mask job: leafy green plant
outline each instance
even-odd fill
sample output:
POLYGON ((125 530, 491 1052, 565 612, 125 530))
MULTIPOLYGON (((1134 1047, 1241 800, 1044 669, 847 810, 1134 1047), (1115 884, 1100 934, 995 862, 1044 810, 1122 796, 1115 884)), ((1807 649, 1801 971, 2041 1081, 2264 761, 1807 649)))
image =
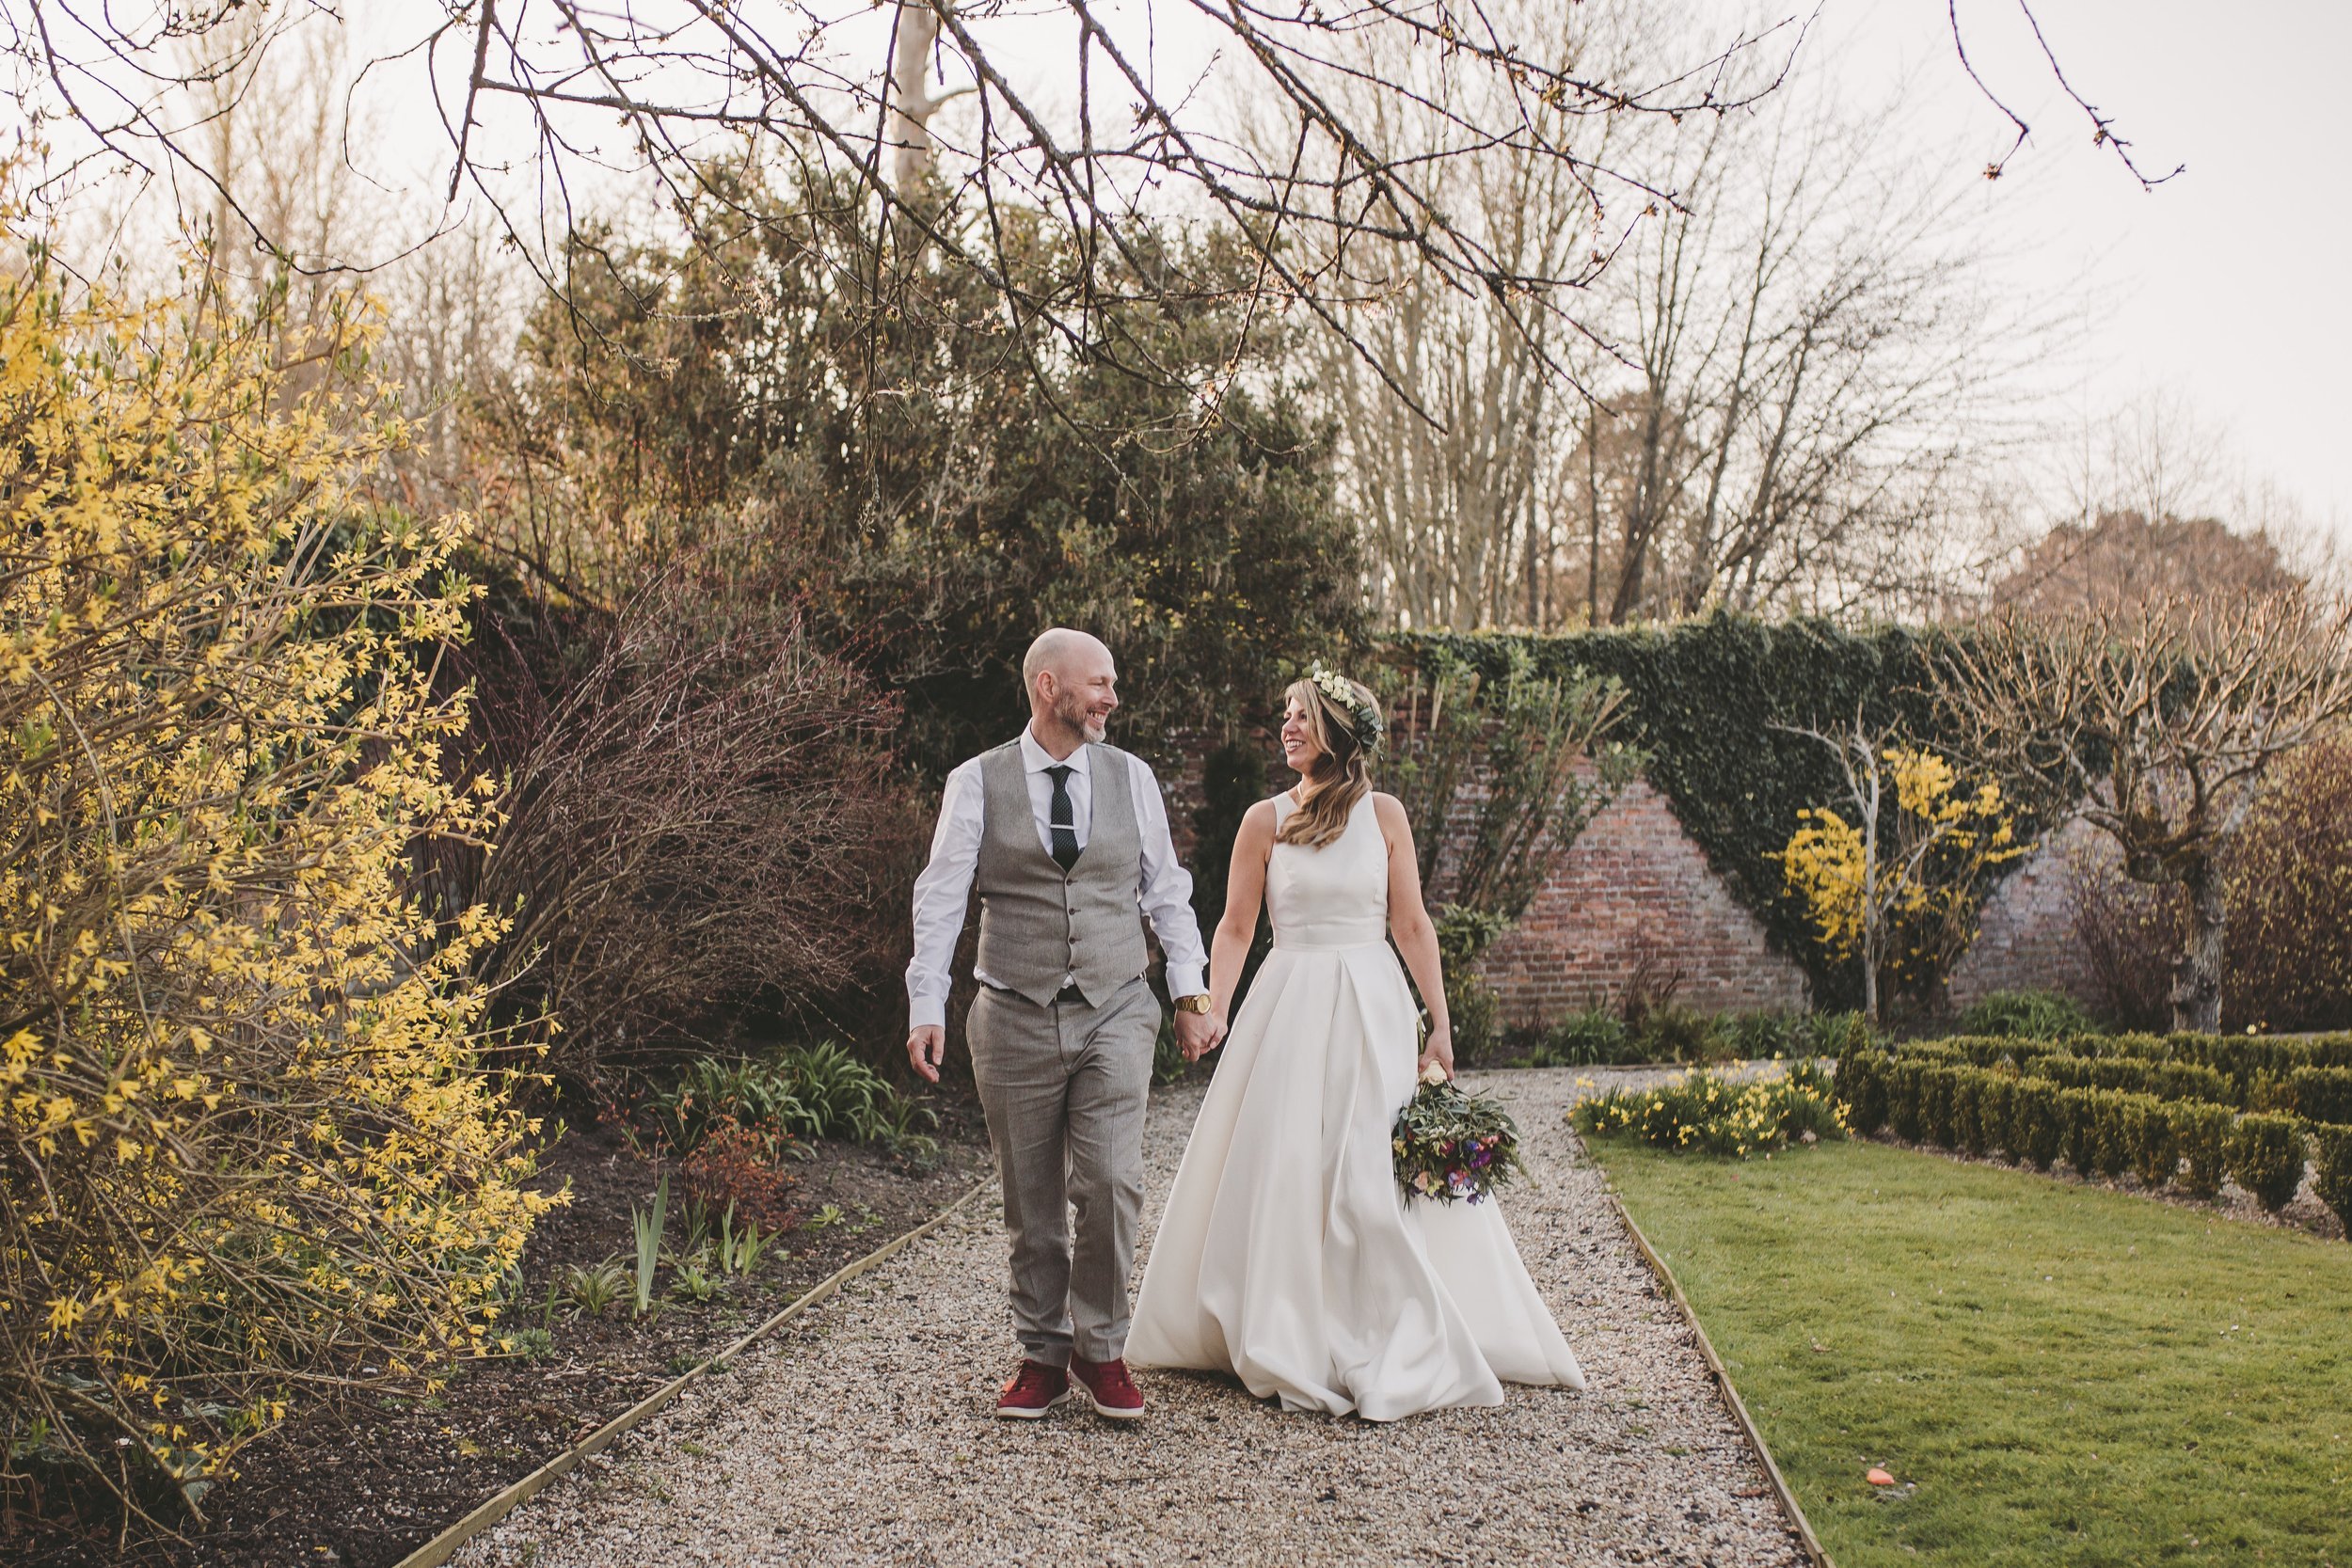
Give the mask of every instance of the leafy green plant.
POLYGON ((937 1141, 922 1130, 937 1128, 937 1113, 900 1091, 836 1041, 789 1047, 763 1056, 734 1059, 702 1058, 690 1063, 652 1104, 653 1119, 663 1143, 681 1156, 691 1156, 714 1135, 729 1126, 751 1131, 769 1140, 775 1154, 796 1150, 799 1140, 827 1138, 883 1146, 921 1159, 936 1156, 937 1141))
POLYGON ((2345 1228, 2347 1241, 2352 1241, 2352 1126, 2322 1124, 2312 1127, 2317 1196, 2335 1213, 2345 1228))
POLYGON ((1726 1061, 1737 1054, 1733 1034, 1719 1015, 1708 1015, 1682 1004, 1671 1003, 1648 1008, 1631 1031, 1640 1060, 1696 1064, 1726 1061))
POLYGON ((740 1232, 734 1227, 735 1207, 731 1201, 720 1219, 717 1255, 722 1271, 730 1275, 746 1275, 754 1271, 770 1241, 762 1236, 756 1219, 747 1219, 740 1232))
POLYGON ((710 1254, 698 1255, 674 1262, 669 1289, 672 1294, 685 1297, 698 1303, 707 1303, 717 1293, 718 1281, 709 1275, 705 1260, 710 1254))
POLYGON ((2184 1190, 2195 1197, 2211 1198, 2217 1193, 2227 1167, 2226 1148, 2233 1117, 2226 1107, 2198 1102, 2172 1102, 2167 1106, 2184 1167, 2180 1178, 2184 1190))
POLYGON ((571 1265, 561 1278, 563 1296, 570 1303, 574 1315, 601 1316, 628 1290, 629 1278, 627 1271, 615 1260, 607 1259, 592 1265, 571 1265))
POLYGON ((1635 1060, 1632 1044, 1624 1022, 1611 1009, 1594 1008, 1567 1014, 1545 1028, 1528 1053, 1531 1065, 1538 1067, 1572 1067, 1624 1064, 1635 1060))
POLYGON ((2352 1069, 2310 1067, 2296 1068, 2289 1076, 2289 1089, 2294 1110, 2309 1121, 2352 1125, 2352 1069))
POLYGON ((2277 1212, 2292 1199, 2301 1184, 2306 1162, 2301 1128, 2293 1117, 2265 1113, 2250 1113, 2239 1118, 2229 1136, 2225 1148, 2229 1175, 2267 1211, 2277 1212))
POLYGON ((635 1251, 634 1289, 636 1317, 644 1318, 653 1308, 655 1274, 660 1255, 668 1203, 668 1176, 666 1170, 660 1178, 650 1210, 630 1206, 635 1251))
POLYGON ((501 1348, 505 1354, 528 1363, 536 1363, 550 1359, 555 1353, 552 1333, 544 1327, 525 1326, 502 1338, 501 1348))
POLYGON ((1974 1037, 2058 1039, 2098 1033, 2098 1025, 2081 1004, 2064 993, 2044 990, 1995 991, 1983 996, 1965 1009, 1956 1022, 1960 1034, 1974 1037))

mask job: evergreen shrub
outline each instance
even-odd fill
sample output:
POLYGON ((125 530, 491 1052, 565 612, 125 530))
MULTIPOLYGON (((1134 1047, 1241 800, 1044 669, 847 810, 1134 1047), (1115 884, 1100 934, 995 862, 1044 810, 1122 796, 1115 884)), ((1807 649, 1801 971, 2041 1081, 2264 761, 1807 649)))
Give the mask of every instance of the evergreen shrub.
POLYGON ((2306 1119, 2317 1123, 2352 1124, 2352 1069, 2304 1067, 2294 1069, 2288 1079, 2293 1109, 2306 1119))
POLYGON ((2217 1195, 2227 1168, 2226 1148, 2234 1118, 2227 1107, 2199 1102, 2170 1102, 2167 1109, 2185 1168, 2180 1179, 2185 1191, 2196 1197, 2210 1198, 2217 1195))
POLYGON ((1630 1035, 1621 1018, 1608 1009, 1593 1008, 1571 1013, 1549 1023, 1537 1034, 1528 1054, 1531 1065, 1540 1067, 1567 1067, 1629 1064, 1639 1059, 1630 1035))
POLYGON ((2096 1022, 2078 1002, 2063 993, 2045 990, 1995 991, 1983 997, 1962 1012, 1956 1026, 1963 1036, 2056 1039, 2098 1033, 2096 1022))
POLYGON ((2293 1117, 2265 1113, 2249 1113, 2237 1120, 2224 1148, 2229 1175, 2268 1211, 2276 1212, 2292 1199, 2300 1185, 2306 1163, 2302 1129, 2293 1117))
POLYGON ((2347 1239, 2352 1239, 2352 1126, 2322 1123, 2312 1127, 2317 1195, 2334 1212, 2345 1227, 2347 1239))

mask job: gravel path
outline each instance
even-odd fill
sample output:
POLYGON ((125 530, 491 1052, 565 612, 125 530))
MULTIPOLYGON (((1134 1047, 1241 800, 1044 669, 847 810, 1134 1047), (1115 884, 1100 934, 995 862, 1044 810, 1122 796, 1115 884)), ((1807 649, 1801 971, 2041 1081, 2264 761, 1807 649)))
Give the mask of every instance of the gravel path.
MULTIPOLYGON (((1602 1196, 1599 1179, 1564 1122, 1579 1074, 1554 1071, 1475 1075, 1518 1116, 1537 1181, 1505 1199, 1522 1254, 1566 1331, 1593 1386, 1587 1393, 1510 1387, 1502 1409, 1449 1411, 1386 1426, 1281 1413, 1225 1379, 1168 1372, 1139 1373, 1151 1414, 1135 1428, 1114 1428, 1068 1405, 1037 1423, 998 1422, 988 1412, 1012 1357, 999 1211, 989 1197, 686 1396, 652 1422, 517 1510, 455 1559, 468 1567, 612 1563, 1059 1565, 1447 1563, 1795 1565, 1804 1560, 1677 1313, 1657 1290, 1602 1196)), ((1196 1085, 1156 1096, 1148 1138, 1147 1240, 1200 1100, 1196 1085)))

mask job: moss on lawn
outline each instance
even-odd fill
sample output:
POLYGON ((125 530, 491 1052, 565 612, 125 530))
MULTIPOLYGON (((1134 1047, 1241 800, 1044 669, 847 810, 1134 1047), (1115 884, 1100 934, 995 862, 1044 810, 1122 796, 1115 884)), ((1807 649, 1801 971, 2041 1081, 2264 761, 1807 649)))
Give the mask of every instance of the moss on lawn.
POLYGON ((1838 1568, 1930 1563, 1969 1567, 2201 1563, 2352 1566, 2352 1245, 2040 1177, 1868 1144, 1838 1144, 1747 1163, 1664 1155, 1620 1140, 1593 1144, 1636 1220, 1672 1266, 1838 1568), (1870 1465, 1884 1465, 1900 1484, 1883 1491, 1864 1480, 1870 1465))

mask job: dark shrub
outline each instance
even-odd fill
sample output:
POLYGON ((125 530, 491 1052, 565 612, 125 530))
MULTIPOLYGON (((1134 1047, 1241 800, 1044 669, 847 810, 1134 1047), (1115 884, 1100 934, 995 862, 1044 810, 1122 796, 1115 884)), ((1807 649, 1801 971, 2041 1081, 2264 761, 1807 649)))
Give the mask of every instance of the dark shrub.
POLYGON ((2171 1181, 2180 1164, 2180 1141, 2166 1101, 2132 1095, 2125 1111, 2125 1130, 2131 1145, 2131 1166, 2141 1181, 2152 1189, 2161 1187, 2171 1181))
POLYGON ((2181 1157, 2186 1165, 2180 1179, 2184 1189, 2193 1196, 2210 1198, 2217 1194, 2227 1166, 2227 1146, 2233 1118, 2228 1108, 2205 1103, 2182 1101, 2169 1103, 2168 1111, 2181 1157))
POLYGON ((1929 1069, 1923 1063, 1896 1057, 1888 1073, 1887 1097, 1888 1111, 1887 1124, 1896 1137, 1907 1142, 1920 1142, 1925 1134, 1923 1076, 1929 1069))
POLYGON ((2081 1176, 2088 1177, 2096 1173, 2101 1166, 2101 1134, 2098 1090, 2061 1088, 2055 1091, 2062 1129, 2061 1151, 2068 1164, 2081 1176))
POLYGON ((1858 1011, 1804 1014, 1798 1053, 1818 1057, 1840 1057, 1846 1053, 1868 1047, 1874 1039, 1867 1016, 1858 1011))
POLYGON ((1720 1019, 1735 1056, 1747 1061, 1814 1054, 1808 1015, 1786 1010, 1756 1010, 1724 1014, 1720 1019))
POLYGON ((1734 1055, 1731 1033, 1717 1015, 1705 1014, 1679 1004, 1668 1004, 1647 1009, 1631 1031, 1639 1060, 1696 1064, 1717 1063, 1734 1055))
POLYGON ((2335 1124, 2352 1124, 2352 1069, 2306 1067, 2294 1069, 2289 1078, 2293 1110, 2309 1121, 2335 1124))
POLYGON ((2347 1240, 2352 1240, 2352 1126, 2323 1124, 2312 1128, 2316 1169, 2316 1190, 2319 1196, 2336 1214, 2345 1228, 2347 1240))
POLYGON ((2127 1057, 2090 1058, 2057 1053, 2031 1056, 2023 1067, 2026 1074, 2071 1087, 2104 1088, 2169 1100, 2197 1100, 2217 1104, 2234 1105, 2238 1098, 2229 1078, 2211 1068, 2190 1062, 2156 1061, 2127 1057))
POLYGON ((2010 1146, 2037 1169, 2048 1170, 2053 1165, 2064 1147, 2070 1125, 2060 1097, 2085 1092, 2060 1089, 2037 1081, 2021 1080, 2014 1088, 2015 1143, 2010 1146))
POLYGON ((1622 1064, 1635 1060, 1633 1044, 1621 1019, 1613 1011, 1597 1008, 1568 1014, 1544 1029, 1530 1053, 1531 1066, 1564 1067, 1622 1064))
MULTIPOLYGON (((2223 1025, 2227 1031, 2338 1029, 2352 1023, 2352 742, 2331 739, 2288 758, 2266 778, 2250 816, 2224 851, 2228 971, 2223 996, 2223 1025)), ((2170 965, 2186 931, 2179 889, 2131 882, 2105 860, 2084 858, 2072 868, 2074 928, 2100 992, 2099 1007, 2120 1026, 2158 1030, 2169 1024, 2170 965)))
POLYGON ((1956 1145, 1973 1156, 1983 1157, 1989 1150, 1985 1112, 1985 1095, 1992 1081, 1991 1074, 1971 1069, 1958 1074, 1952 1089, 1952 1124, 1956 1145))
POLYGON ((1956 1022, 1959 1034, 1976 1037, 2055 1039, 2096 1032, 2096 1022, 2075 999, 2050 990, 1994 991, 1967 1007, 1956 1022))
POLYGON ((815 643, 795 609, 766 604, 731 584, 691 579, 682 569, 657 581, 609 621, 582 623, 532 604, 499 599, 477 631, 469 673, 482 690, 466 768, 499 786, 508 816, 489 854, 448 854, 433 870, 453 909, 478 901, 514 923, 482 962, 507 1006, 548 1011, 561 1022, 546 1065, 563 1076, 589 1081, 712 1038, 726 1009, 752 1003, 786 1012, 818 1012, 844 996, 860 996, 854 1026, 904 960, 904 901, 926 816, 907 791, 895 749, 896 707, 865 675, 815 643))
POLYGON ((1921 1135, 1924 1141, 1947 1148, 1959 1147, 1955 1119, 1956 1080, 1967 1069, 1930 1068, 1921 1072, 1920 1086, 1922 1101, 1920 1116, 1921 1135))
POLYGON ((1984 1139, 1988 1148, 1998 1148, 2018 1161, 2024 1158, 2016 1119, 2016 1101, 2020 1082, 2013 1076, 1996 1071, 1988 1071, 1980 1082, 1980 1113, 1984 1139))
POLYGON ((2266 1209, 2275 1212, 2293 1198, 2302 1180, 2305 1164, 2304 1141, 2299 1124, 2291 1117, 2252 1112, 2239 1118, 2224 1145, 2229 1175, 2266 1209))
POLYGON ((1834 1079, 1837 1099, 1847 1106, 1850 1126, 1857 1136, 1873 1136, 1885 1125, 1887 1115, 1887 1076, 1893 1058, 1876 1047, 1865 1044, 1850 1048, 1839 1056, 1834 1079))

